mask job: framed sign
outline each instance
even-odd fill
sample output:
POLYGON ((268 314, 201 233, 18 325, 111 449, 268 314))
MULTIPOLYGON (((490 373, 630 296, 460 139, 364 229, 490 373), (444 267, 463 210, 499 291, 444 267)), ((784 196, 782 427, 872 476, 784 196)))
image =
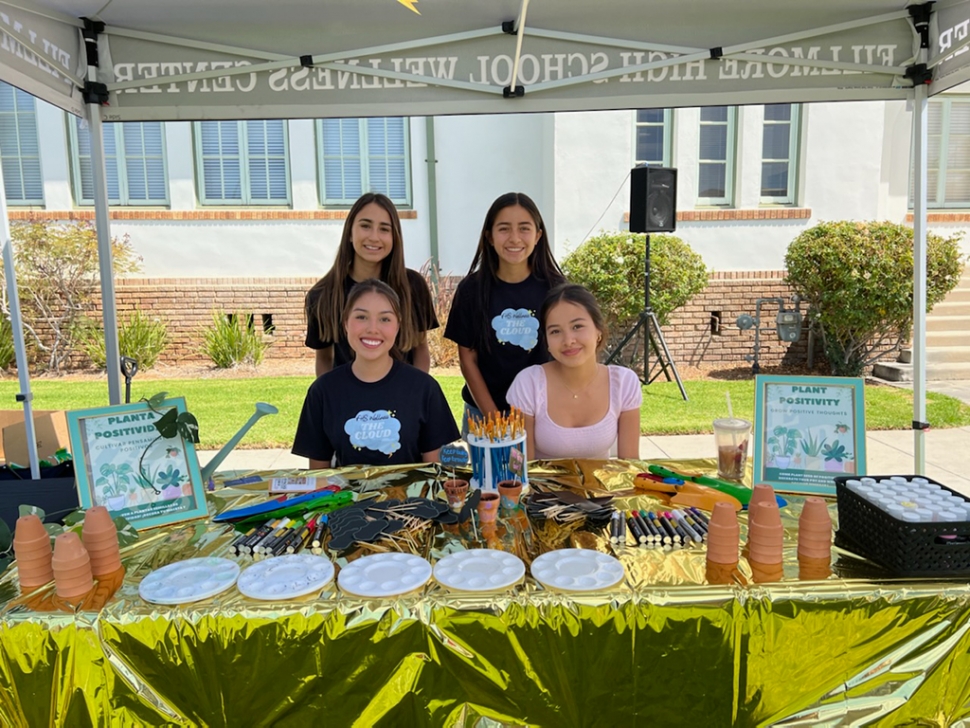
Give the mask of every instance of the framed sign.
POLYGON ((105 505, 113 516, 121 515, 138 530, 208 516, 204 488, 193 443, 179 436, 164 438, 153 424, 174 408, 179 414, 187 412, 184 398, 169 398, 154 407, 145 402, 66 412, 81 507, 105 505))
POLYGON ((756 382, 754 461, 754 483, 767 483, 779 490, 795 493, 825 495, 835 495, 834 477, 847 473, 866 474, 864 391, 864 381, 860 378, 773 376, 757 376, 756 382))

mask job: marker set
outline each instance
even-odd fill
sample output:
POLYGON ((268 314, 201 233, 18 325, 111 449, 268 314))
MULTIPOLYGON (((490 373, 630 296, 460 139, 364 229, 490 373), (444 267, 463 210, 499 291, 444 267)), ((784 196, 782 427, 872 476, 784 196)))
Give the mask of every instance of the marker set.
POLYGON ((260 526, 255 526, 237 538, 231 545, 230 549, 233 555, 250 555, 256 560, 280 555, 297 553, 307 549, 312 553, 318 555, 322 553, 322 535, 328 520, 326 514, 309 514, 302 518, 283 518, 273 519, 260 526))
POLYGON ((632 510, 625 514, 619 510, 613 513, 610 526, 610 543, 620 546, 628 546, 627 531, 631 534, 634 545, 669 550, 699 545, 707 539, 708 517, 695 507, 681 510, 661 511, 632 510))

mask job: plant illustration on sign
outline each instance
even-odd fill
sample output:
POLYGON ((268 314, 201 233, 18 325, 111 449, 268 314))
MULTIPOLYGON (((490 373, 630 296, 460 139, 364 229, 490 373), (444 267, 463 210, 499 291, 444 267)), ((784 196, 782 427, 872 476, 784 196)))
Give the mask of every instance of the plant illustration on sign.
POLYGON ((108 510, 117 511, 124 507, 125 497, 132 482, 133 470, 131 466, 125 463, 118 464, 104 463, 100 468, 100 475, 95 482, 95 486, 99 491, 101 496, 98 500, 108 506, 108 510))
MULTIPOLYGON (((180 484, 188 475, 182 475, 170 463, 165 471, 160 467, 146 472, 144 461, 147 454, 159 440, 179 437, 194 444, 199 443, 198 422, 195 416, 188 412, 179 412, 173 407, 163 414, 157 409, 166 400, 167 392, 162 392, 143 400, 154 413, 163 415, 152 423, 159 435, 146 446, 139 459, 138 483, 144 488, 151 489, 155 495, 163 493, 157 486, 177 489, 181 493, 180 484)), ((172 448, 166 448, 166 456, 170 455, 172 448)))
POLYGON ((784 469, 789 467, 792 455, 795 453, 796 443, 800 440, 801 436, 800 432, 796 429, 782 426, 776 426, 767 440, 774 463, 779 468, 784 469))
POLYGON ((804 438, 800 440, 800 445, 801 449, 805 455, 805 469, 810 470, 820 470, 822 466, 821 454, 822 450, 826 443, 826 438, 813 435, 810 429, 806 431, 804 438))
POLYGON ((822 452, 825 463, 825 469, 829 471, 842 472, 845 467, 843 461, 851 458, 851 456, 846 450, 845 446, 840 444, 838 440, 834 440, 832 444, 825 447, 822 452))

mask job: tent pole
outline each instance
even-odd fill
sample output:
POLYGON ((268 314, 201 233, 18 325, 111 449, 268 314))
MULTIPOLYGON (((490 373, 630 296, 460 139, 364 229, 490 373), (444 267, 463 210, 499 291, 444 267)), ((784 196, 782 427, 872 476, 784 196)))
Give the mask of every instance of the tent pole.
POLYGON ((20 306, 16 278, 15 261, 3 178, 0 174, 0 217, 2 217, 2 256, 15 352, 20 390, 16 397, 17 401, 22 403, 24 411, 25 432, 31 476, 32 480, 40 480, 40 475, 32 406, 32 397, 20 306))
POLYGON ((112 245, 111 236, 100 106, 106 100, 107 92, 97 79, 98 64, 97 37, 103 26, 89 21, 85 33, 88 65, 87 72, 87 88, 84 95, 91 142, 91 157, 101 291, 109 405, 122 404, 120 361, 115 295, 112 245))
POLYGON ((428 175, 429 237, 432 280, 437 283, 439 279, 440 269, 439 241, 438 236, 437 187, 437 166, 435 135, 435 116, 425 117, 427 175, 428 175))
MULTIPOLYGON (((926 297, 927 275, 927 202, 926 198, 928 151, 928 84, 916 82, 914 90, 914 103, 913 114, 915 163, 914 178, 914 204, 913 213, 914 229, 913 328, 913 389, 914 473, 921 475, 925 473, 926 456, 925 449, 925 432, 929 426, 926 419, 926 297)), ((925 62, 927 52, 925 48, 920 50, 919 61, 925 62)))

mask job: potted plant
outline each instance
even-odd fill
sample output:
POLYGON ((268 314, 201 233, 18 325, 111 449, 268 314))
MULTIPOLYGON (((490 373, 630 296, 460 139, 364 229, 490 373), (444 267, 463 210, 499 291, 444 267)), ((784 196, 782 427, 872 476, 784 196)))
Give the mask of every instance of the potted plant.
POLYGON ((819 439, 812 435, 810 428, 806 433, 806 437, 800 441, 800 445, 801 449, 805 455, 805 469, 818 471, 823 469, 823 461, 821 456, 822 450, 826 442, 826 438, 819 439))
POLYGON ((99 501, 111 511, 121 511, 125 506, 125 500, 131 481, 133 470, 130 465, 124 463, 117 465, 110 463, 104 463, 100 469, 100 475, 94 483, 100 494, 99 501))
POLYGON ((840 444, 838 440, 834 440, 832 444, 823 448, 822 453, 824 457, 824 470, 831 472, 844 472, 844 461, 847 457, 845 446, 840 444))
POLYGON ((767 442, 771 450, 772 459, 776 467, 780 469, 787 469, 791 462, 791 456, 794 454, 797 442, 801 436, 798 430, 793 428, 787 428, 783 426, 777 426, 772 430, 772 435, 768 438, 767 442))

